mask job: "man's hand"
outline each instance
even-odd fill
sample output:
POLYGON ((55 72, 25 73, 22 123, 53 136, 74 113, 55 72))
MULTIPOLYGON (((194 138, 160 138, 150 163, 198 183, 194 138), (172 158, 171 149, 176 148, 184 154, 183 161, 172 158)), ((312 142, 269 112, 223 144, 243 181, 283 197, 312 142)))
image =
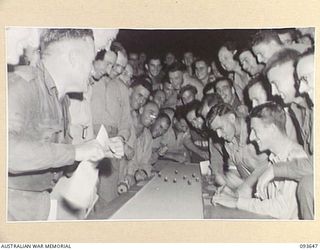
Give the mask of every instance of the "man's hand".
POLYGON ((235 208, 237 207, 237 198, 227 195, 216 195, 212 197, 212 204, 214 205, 218 204, 224 206, 224 207, 235 208))
POLYGON ((253 188, 249 187, 245 182, 243 183, 237 188, 236 193, 237 193, 237 197, 248 198, 252 198, 252 189, 253 188))
POLYGON ((117 158, 119 159, 123 157, 124 155, 124 146, 123 139, 121 137, 117 136, 118 137, 109 138, 109 143, 108 147, 112 154, 106 157, 111 158, 117 158))
POLYGON ((274 174, 273 167, 271 166, 269 166, 259 178, 257 183, 256 192, 255 196, 258 198, 263 199, 261 200, 267 199, 267 187, 270 181, 272 181, 274 178, 274 174))
POLYGON ((162 145, 158 151, 159 156, 164 156, 168 150, 168 147, 165 145, 163 145, 163 147, 162 145))
POLYGON ((225 176, 224 175, 217 172, 215 172, 215 174, 214 183, 218 186, 225 186, 226 184, 225 176))
POLYGON ((105 158, 108 153, 108 151, 104 149, 103 148, 95 139, 81 144, 75 145, 75 161, 93 161, 95 162, 105 158))

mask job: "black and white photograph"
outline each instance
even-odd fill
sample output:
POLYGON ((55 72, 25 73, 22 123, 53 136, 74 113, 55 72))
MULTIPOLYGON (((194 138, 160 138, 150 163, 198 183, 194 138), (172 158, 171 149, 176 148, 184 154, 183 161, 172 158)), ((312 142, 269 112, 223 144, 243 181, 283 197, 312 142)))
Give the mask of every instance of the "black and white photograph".
POLYGON ((296 27, 241 29, 106 29, 102 28, 7 26, 6 30, 7 98, 7 198, 6 202, 7 222, 100 221, 191 220, 247 220, 282 221, 314 220, 314 123, 314 74, 315 27, 296 27))

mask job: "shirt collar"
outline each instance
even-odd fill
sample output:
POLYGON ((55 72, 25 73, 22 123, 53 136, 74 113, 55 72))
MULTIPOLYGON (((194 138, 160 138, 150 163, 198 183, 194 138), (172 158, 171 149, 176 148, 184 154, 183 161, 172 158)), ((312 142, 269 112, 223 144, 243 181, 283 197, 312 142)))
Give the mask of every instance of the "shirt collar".
POLYGON ((287 160, 292 149, 292 146, 291 145, 287 145, 289 146, 285 147, 285 151, 284 149, 280 154, 276 155, 274 153, 270 153, 269 158, 270 161, 274 163, 280 162, 284 162, 287 161, 287 160))
POLYGON ((37 66, 39 70, 41 73, 40 75, 41 79, 44 83, 47 89, 49 94, 52 95, 58 95, 56 85, 53 79, 50 74, 47 70, 42 62, 39 62, 37 66))

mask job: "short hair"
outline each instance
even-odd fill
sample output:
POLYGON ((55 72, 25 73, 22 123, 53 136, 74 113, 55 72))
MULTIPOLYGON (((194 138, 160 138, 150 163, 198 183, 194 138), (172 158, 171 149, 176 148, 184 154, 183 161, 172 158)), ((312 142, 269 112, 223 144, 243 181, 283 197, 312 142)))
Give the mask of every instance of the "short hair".
POLYGON ((269 84, 265 84, 267 83, 265 78, 264 75, 260 74, 259 75, 249 80, 248 84, 247 85, 244 89, 243 92, 246 102, 249 102, 248 104, 252 107, 252 102, 249 97, 249 91, 251 87, 260 85, 265 91, 268 99, 270 98, 271 91, 270 89, 271 85, 269 84))
POLYGON ((73 39, 71 40, 80 39, 92 38, 94 41, 93 31, 90 29, 61 29, 57 28, 55 29, 46 29, 42 32, 40 37, 41 51, 44 51, 52 44, 59 41, 73 39))
POLYGON ((185 65, 179 62, 174 62, 174 63, 170 65, 168 72, 170 73, 171 72, 182 71, 182 72, 186 69, 185 65))
POLYGON ((237 50, 237 46, 236 42, 230 40, 228 41, 227 41, 221 46, 219 50, 223 47, 224 47, 229 51, 233 52, 237 50))
POLYGON ((255 118, 257 118, 261 119, 264 123, 268 124, 272 124, 276 125, 281 132, 285 134, 286 134, 286 114, 284 109, 280 104, 273 102, 268 102, 263 104, 262 104, 253 108, 249 115, 250 119, 255 118))
POLYGON ((143 78, 137 78, 137 80, 136 78, 130 87, 132 88, 132 89, 137 87, 140 86, 144 87, 146 89, 150 92, 151 95, 152 91, 152 87, 150 82, 143 78))
POLYGON ((169 115, 163 112, 160 112, 157 118, 157 120, 163 119, 167 121, 166 122, 170 127, 171 123, 171 120, 169 116, 167 116, 169 115))
POLYGON ((154 97, 155 96, 157 92, 163 92, 161 93, 165 94, 163 90, 161 89, 156 89, 158 90, 154 90, 151 95, 154 97))
POLYGON ((107 52, 106 49, 101 49, 103 50, 98 51, 95 57, 95 61, 99 61, 97 60, 103 61, 106 53, 107 52))
POLYGON ((172 119, 175 113, 175 109, 174 109, 170 107, 165 107, 167 108, 161 108, 160 111, 161 113, 165 113, 166 114, 172 119))
POLYGON ((235 54, 233 58, 238 61, 240 61, 240 58, 239 58, 241 54, 247 51, 251 53, 254 58, 254 54, 250 48, 246 47, 243 48, 239 49, 236 54, 235 54))
POLYGON ((194 52, 191 50, 186 50, 183 52, 183 56, 188 53, 191 53, 194 57, 194 52))
POLYGON ((193 62, 195 66, 196 64, 196 63, 200 62, 204 62, 207 66, 208 67, 210 67, 210 62, 207 60, 203 58, 199 58, 197 59, 193 62))
POLYGON ((292 39, 293 40, 295 41, 297 37, 297 33, 295 29, 293 28, 283 28, 281 29, 276 29, 276 32, 279 34, 284 34, 289 33, 292 39))
POLYGON ((204 86, 203 91, 203 95, 208 95, 208 92, 211 90, 215 91, 215 83, 216 82, 212 81, 208 83, 204 86))
POLYGON ((265 88, 264 84, 262 83, 264 83, 264 79, 262 75, 260 73, 257 77, 250 79, 247 86, 246 86, 244 91, 247 92, 248 92, 251 87, 255 85, 258 85, 260 83, 261 86, 267 91, 265 88))
POLYGON ((148 59, 148 64, 149 64, 151 60, 159 60, 160 62, 160 64, 162 64, 161 60, 161 56, 158 54, 152 54, 148 59))
POLYGON ((196 88, 193 86, 188 84, 188 85, 183 86, 180 90, 179 95, 180 99, 181 98, 184 92, 189 91, 195 95, 193 96, 196 96, 198 92, 196 88))
POLYGON ((185 116, 186 118, 187 114, 193 111, 195 111, 197 116, 197 111, 200 107, 201 103, 200 101, 195 99, 195 100, 185 105, 185 116))
POLYGON ((214 82, 213 85, 214 83, 214 87, 216 91, 217 84, 222 81, 227 81, 228 84, 230 88, 233 88, 233 82, 230 78, 226 77, 219 77, 221 78, 217 78, 214 82))
POLYGON ((277 44, 281 45, 282 43, 278 35, 275 31, 269 30, 262 30, 258 32, 253 36, 251 44, 252 47, 262 43, 269 43, 272 41, 276 42, 277 44))
POLYGON ((314 50, 312 49, 310 49, 306 51, 298 56, 299 57, 295 60, 294 65, 294 77, 296 82, 300 82, 299 81, 297 73, 297 65, 301 59, 302 59, 309 56, 314 56, 314 50))
POLYGON ((153 106, 158 108, 159 110, 158 105, 153 101, 149 100, 142 106, 145 107, 149 105, 153 105, 153 106))
POLYGON ((277 66, 280 66, 288 62, 292 62, 293 64, 293 68, 295 62, 299 56, 300 55, 298 51, 291 49, 283 49, 273 55, 268 61, 264 70, 264 75, 267 75, 269 71, 273 68, 277 66))
POLYGON ((125 57, 127 57, 127 53, 126 50, 121 43, 117 41, 114 41, 111 43, 110 50, 116 53, 117 55, 120 51, 125 57))
POLYGON ((136 57, 139 57, 139 53, 135 51, 131 51, 128 53, 129 57, 131 57, 129 56, 134 54, 138 56, 136 57))
MULTIPOLYGON (((208 94, 203 97, 201 101, 201 105, 199 109, 198 110, 198 115, 200 115, 201 114, 205 103, 207 104, 210 109, 214 106, 218 104, 224 103, 223 102, 223 100, 220 95, 216 93, 211 93, 213 94, 208 94)), ((205 116, 204 118, 206 118, 205 116)))
POLYGON ((206 125, 209 129, 210 127, 210 125, 217 116, 220 116, 231 113, 235 115, 236 115, 236 113, 233 109, 231 105, 225 103, 221 103, 216 105, 211 108, 206 118, 206 125))

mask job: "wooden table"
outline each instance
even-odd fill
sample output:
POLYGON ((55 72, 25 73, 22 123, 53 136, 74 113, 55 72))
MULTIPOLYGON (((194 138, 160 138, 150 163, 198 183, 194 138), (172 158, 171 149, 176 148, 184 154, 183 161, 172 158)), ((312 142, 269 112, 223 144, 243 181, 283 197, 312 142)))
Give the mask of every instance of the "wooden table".
POLYGON ((199 164, 181 164, 170 161, 159 161, 155 167, 160 170, 160 174, 156 174, 147 184, 116 212, 108 219, 117 220, 140 219, 203 219, 203 206, 202 195, 201 178, 199 164))

